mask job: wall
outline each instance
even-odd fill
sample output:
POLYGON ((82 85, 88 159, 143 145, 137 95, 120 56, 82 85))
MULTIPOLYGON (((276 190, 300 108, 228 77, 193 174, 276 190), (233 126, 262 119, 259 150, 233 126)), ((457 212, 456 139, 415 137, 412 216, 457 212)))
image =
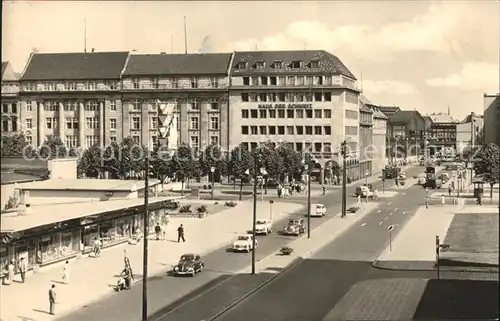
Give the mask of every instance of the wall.
MULTIPOLYGON (((65 203, 73 203, 97 201, 102 201, 124 199, 131 199, 138 198, 138 192, 115 192, 110 196, 103 191, 64 191, 42 190, 29 190, 28 193, 27 204, 32 205, 30 206, 65 203)), ((22 188, 22 183, 17 187, 22 188)))
POLYGON ((77 179, 77 158, 69 158, 67 159, 56 159, 48 161, 48 169, 51 173, 51 179, 77 179))
POLYGON ((485 137, 484 139, 486 144, 490 143, 494 143, 500 146, 500 94, 496 95, 484 95, 483 101, 484 113, 484 131, 485 137))

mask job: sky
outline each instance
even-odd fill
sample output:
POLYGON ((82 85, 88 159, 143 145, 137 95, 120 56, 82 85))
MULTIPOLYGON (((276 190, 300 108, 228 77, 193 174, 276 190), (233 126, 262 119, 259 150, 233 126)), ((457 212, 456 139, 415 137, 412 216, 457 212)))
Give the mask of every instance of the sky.
POLYGON ((84 24, 86 19, 87 48, 102 51, 135 50, 147 53, 173 52, 184 53, 184 15, 187 20, 188 52, 230 52, 235 50, 281 50, 324 49, 339 57, 356 76, 365 96, 375 105, 394 105, 407 110, 417 109, 423 114, 435 112, 446 112, 450 105, 451 115, 461 119, 471 112, 483 113, 483 93, 495 94, 500 92, 500 2, 494 0, 482 1, 462 1, 264 1, 207 1, 203 2, 191 1, 182 2, 172 1, 47 1, 3 1, 2 20, 2 61, 10 61, 17 72, 22 72, 31 51, 48 52, 76 52, 84 50, 84 24))

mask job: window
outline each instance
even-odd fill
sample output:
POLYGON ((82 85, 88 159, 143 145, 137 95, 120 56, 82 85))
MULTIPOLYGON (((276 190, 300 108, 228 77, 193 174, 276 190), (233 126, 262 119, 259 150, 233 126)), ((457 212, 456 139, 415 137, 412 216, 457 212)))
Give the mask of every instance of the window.
POLYGON ((259 129, 260 135, 267 135, 267 127, 265 126, 259 126, 259 129))
POLYGON ((48 117, 50 118, 46 118, 46 128, 49 129, 55 129, 57 128, 57 124, 58 120, 57 117, 48 117))
POLYGON ((322 150, 322 143, 320 142, 316 143, 314 143, 314 152, 321 152, 322 150))
POLYGON ((327 153, 331 153, 332 151, 331 147, 331 143, 323 143, 323 152, 327 153))
POLYGON ((269 118, 276 118, 276 110, 269 110, 269 118))
POLYGON ((273 76, 272 76, 268 79, 270 79, 270 85, 275 86, 277 85, 277 77, 273 76))
POLYGON ((324 76, 324 84, 327 85, 332 85, 332 76, 324 76))
POLYGON ((292 109, 288 109, 287 112, 287 118, 294 118, 294 110, 292 109))
POLYGON ((350 92, 346 92, 345 95, 345 99, 346 103, 358 104, 358 95, 354 94, 350 92))
POLYGON ((321 76, 315 76, 314 79, 314 84, 317 85, 323 85, 323 77, 321 76))
POLYGON ((292 126, 287 126, 287 135, 294 135, 294 127, 292 126))
POLYGON ((307 92, 306 94, 305 92, 305 101, 310 102, 314 101, 313 100, 313 94, 311 92, 307 92))
POLYGON ((247 69, 247 62, 238 62, 237 67, 237 69, 243 70, 241 69, 247 69))
POLYGON ((311 135, 313 134, 313 130, 312 126, 305 126, 305 134, 307 135, 311 135))
POLYGON ((285 133, 285 126, 277 126, 278 128, 278 135, 284 135, 285 133))
POLYGON ((259 110, 259 118, 263 118, 263 119, 267 118, 267 110, 263 109, 259 110))
POLYGON ((314 95, 314 101, 320 102, 323 101, 323 96, 321 92, 315 92, 314 95))
POLYGON ((295 96, 295 101, 299 102, 303 102, 304 100, 304 93, 297 93, 295 96))
POLYGON ((274 126, 269 126, 269 134, 272 135, 276 135, 276 127, 274 126))
POLYGON ((110 121, 110 129, 116 130, 117 128, 117 122, 116 118, 111 118, 110 121))
POLYGON ((214 145, 218 146, 219 144, 219 137, 217 136, 211 136, 210 139, 210 144, 213 145, 214 145))
POLYGON ((263 61, 258 61, 257 63, 256 61, 255 68, 258 69, 264 69, 265 67, 265 62, 263 61))
POLYGON ((245 109, 243 110, 241 110, 241 118, 249 118, 249 110, 245 109))
POLYGON ((303 143, 296 143, 296 151, 300 152, 301 151, 303 150, 303 143))
POLYGON ((191 103, 191 110, 199 110, 200 108, 200 104, 197 100, 193 100, 191 103))
POLYGON ((275 61, 273 65, 273 68, 276 69, 283 69, 283 61, 275 61))
POLYGON ((138 135, 132 135, 132 139, 135 144, 140 144, 140 136, 138 135))
POLYGON ((136 100, 132 102, 132 111, 141 111, 141 101, 137 99, 136 100))
POLYGON ((4 103, 3 105, 2 103, 2 112, 5 113, 9 113, 9 105, 4 103))
POLYGON ((132 130, 140 130, 141 126, 140 117, 132 117, 132 127, 131 125, 132 130))
POLYGON ((312 110, 307 110, 305 111, 306 113, 306 118, 314 118, 312 117, 313 115, 312 110))
POLYGON ((73 101, 69 100, 71 101, 65 101, 64 106, 64 111, 75 112, 77 109, 78 102, 77 101, 73 101))
POLYGON ((133 89, 139 89, 139 80, 137 79, 133 79, 132 81, 133 85, 133 89))
POLYGON ((314 110, 314 118, 322 118, 322 113, 324 112, 320 109, 316 109, 318 110, 314 110))
POLYGON ((302 67, 302 61, 293 61, 290 66, 293 69, 298 69, 302 67))
POLYGON ((325 92, 323 93, 324 101, 332 101, 332 94, 329 92, 325 92))
POLYGON ((307 76, 306 79, 306 85, 313 85, 313 77, 311 76, 307 76))
POLYGON ((257 102, 258 100, 258 95, 255 93, 250 93, 249 96, 249 101, 253 102, 257 102))
POLYGON ((193 77, 192 79, 191 77, 191 88, 198 88, 198 86, 197 79, 193 77))
POLYGON ((74 148, 78 147, 78 137, 76 136, 70 135, 66 135, 65 139, 65 143, 67 148, 74 148))
POLYGON ((78 118, 74 117, 66 117, 66 128, 69 129, 78 129, 78 118))
POLYGON ((348 135, 357 135, 358 133, 358 127, 354 126, 345 126, 345 134, 348 135))
POLYGON ((249 126, 241 126, 241 131, 242 135, 248 135, 249 133, 249 126))
POLYGON ((264 76, 263 76, 259 78, 261 79, 261 85, 266 85, 267 87, 268 83, 268 77, 264 76))
POLYGON ((271 93, 269 93, 269 101, 276 102, 278 98, 278 94, 273 92, 271 93))
POLYGON ((171 88, 178 88, 178 80, 176 78, 172 78, 171 81, 171 88))
POLYGON ((57 101, 46 101, 43 106, 44 111, 57 111, 58 104, 57 101))
POLYGON ((302 109, 296 109, 295 112, 295 118, 304 118, 304 110, 302 109))
POLYGON ((358 119, 358 113, 357 111, 349 110, 345 110, 345 117, 349 119, 358 119))
POLYGON ((85 101, 85 108, 84 106, 85 111, 97 111, 98 109, 98 102, 95 100, 87 100, 89 101, 85 101))
POLYGON ((245 86, 249 86, 250 84, 250 78, 248 77, 243 77, 243 85, 245 86))
POLYGON ((303 135, 304 133, 304 131, 303 126, 296 126, 296 134, 299 135, 303 135))
POLYGON ((87 117, 86 120, 86 124, 87 128, 92 129, 97 129, 99 125, 98 118, 96 117, 87 117))
POLYGON ((154 130, 158 128, 158 119, 155 115, 151 116, 150 121, 150 129, 154 130))
POLYGON ((151 84, 152 88, 157 89, 159 88, 159 80, 157 78, 153 78, 151 81, 151 84))
POLYGON ((286 77, 284 76, 279 76, 278 79, 278 84, 282 86, 286 85, 286 77))
POLYGON ((323 113, 324 118, 331 118, 331 110, 327 109, 325 109, 324 108, 323 113))
POLYGON ((199 130, 199 120, 198 116, 192 116, 190 119, 190 129, 193 130, 199 130))
POLYGON ((116 101, 114 100, 110 100, 110 109, 111 111, 115 111, 117 110, 116 101))
POLYGON ((257 135, 258 133, 258 127, 256 126, 250 126, 250 131, 251 135, 257 135))
POLYGON ((210 109, 213 110, 219 110, 219 103, 217 102, 213 102, 211 103, 210 104, 210 109))
POLYGON ((89 135, 85 137, 86 147, 89 148, 97 144, 98 144, 99 141, 97 136, 91 135, 89 135))
POLYGON ((26 143, 27 141, 28 145, 32 145, 33 143, 33 137, 31 136, 27 136, 25 137, 26 139, 26 143))
POLYGON ((283 109, 279 109, 278 112, 278 118, 285 118, 285 110, 283 109))
POLYGON ((297 79, 297 85, 302 86, 304 85, 304 77, 302 76, 298 76, 297 79))
POLYGON ((241 98, 243 102, 248 102, 249 100, 249 94, 247 93, 241 93, 241 98))
POLYGON ((32 129, 33 125, 32 119, 28 118, 27 120, 26 118, 26 128, 28 129, 32 129))
POLYGON ((250 110, 250 117, 256 119, 254 118, 258 118, 258 111, 254 109, 255 110, 250 110))
POLYGON ((265 93, 259 93, 259 101, 262 102, 267 102, 267 94, 265 93))
POLYGON ((26 101, 26 109, 27 111, 31 111, 33 110, 32 101, 26 101))
POLYGON ((259 78, 257 77, 251 77, 251 85, 254 86, 258 86, 259 84, 259 78))
POLYGON ((293 102, 293 93, 278 93, 278 101, 281 102, 293 102))
POLYGON ((15 118, 11 120, 12 131, 15 132, 18 130, 17 127, 18 126, 17 119, 15 118))
POLYGON ((324 131, 324 135, 331 135, 331 126, 325 126, 323 127, 324 131))
POLYGON ((322 126, 314 126, 314 134, 317 135, 322 135, 322 126))
POLYGON ((9 130, 9 121, 7 120, 3 120, 2 123, 2 132, 8 132, 9 130))
POLYGON ((210 129, 213 130, 219 130, 219 117, 215 116, 211 116, 213 117, 210 117, 210 129))
POLYGON ((111 81, 107 84, 109 84, 109 89, 112 90, 116 90, 117 88, 117 83, 115 81, 111 81))
POLYGON ((14 114, 18 113, 17 112, 17 105, 16 103, 12 103, 11 108, 11 112, 14 114))
POLYGON ((319 61, 313 60, 315 61, 311 61, 310 64, 310 68, 315 69, 319 68, 319 61))
POLYGON ((115 136, 110 136, 109 139, 110 137, 110 142, 117 142, 117 137, 115 136))
POLYGON ((294 76, 288 76, 287 79, 287 85, 295 85, 296 83, 296 77, 294 76))

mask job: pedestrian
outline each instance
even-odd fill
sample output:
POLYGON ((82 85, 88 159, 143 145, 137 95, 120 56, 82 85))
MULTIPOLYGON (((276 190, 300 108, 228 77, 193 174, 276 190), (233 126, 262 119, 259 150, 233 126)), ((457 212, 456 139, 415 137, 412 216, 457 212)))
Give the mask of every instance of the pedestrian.
POLYGON ((448 190, 449 196, 451 196, 452 190, 451 185, 449 185, 448 190))
POLYGON ((326 187, 324 186, 322 186, 322 194, 325 195, 326 193, 326 187))
POLYGON ((338 179, 337 175, 334 175, 333 179, 334 185, 338 185, 338 179))
POLYGON ((445 203, 445 197, 443 193, 441 196, 441 205, 443 205, 444 207, 445 203))
POLYGON ((26 273, 27 269, 25 259, 24 261, 24 257, 22 257, 20 258, 19 267, 19 271, 21 278, 21 282, 24 283, 25 283, 26 273))
POLYGON ((160 240, 161 232, 161 227, 159 223, 157 223, 155 227, 156 240, 160 240))
POLYGON ((184 228, 182 223, 178 228, 177 230, 178 234, 178 244, 182 238, 183 243, 184 242, 185 242, 184 232, 184 228))
POLYGON ((100 257, 100 241, 98 237, 94 237, 94 242, 93 247, 94 257, 96 258, 100 257))
POLYGON ((5 284, 9 285, 13 282, 15 271, 15 264, 14 260, 11 260, 8 265, 7 268, 7 276, 5 282, 5 284))
POLYGON ((125 281, 125 286, 128 291, 131 287, 132 281, 132 274, 131 269, 127 266, 126 265, 121 274, 122 277, 125 281))
POLYGON ((425 204, 427 210, 429 205, 428 197, 427 195, 425 198, 425 204))
POLYGON ((481 194, 478 194, 476 204, 481 206, 482 204, 482 199, 481 194))
POLYGON ((70 261, 66 261, 64 266, 63 269, 63 274, 62 279, 65 284, 68 284, 70 275, 69 262, 70 261))
POLYGON ((399 187, 399 182, 397 178, 395 180, 395 184, 398 189, 399 187))
POLYGON ((57 294, 56 296, 55 284, 53 284, 49 290, 49 313, 52 315, 56 314, 55 313, 56 298, 57 294))

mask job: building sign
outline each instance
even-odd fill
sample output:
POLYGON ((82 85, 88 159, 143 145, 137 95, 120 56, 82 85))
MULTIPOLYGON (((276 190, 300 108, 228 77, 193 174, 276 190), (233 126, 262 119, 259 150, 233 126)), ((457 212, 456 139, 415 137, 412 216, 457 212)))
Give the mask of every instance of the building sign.
POLYGON ((306 109, 308 108, 312 108, 312 104, 310 103, 303 103, 305 104, 297 103, 293 103, 285 104, 281 103, 277 103, 275 104, 260 104, 259 103, 258 108, 278 108, 276 109, 289 108, 291 109, 296 108, 302 108, 306 109))

